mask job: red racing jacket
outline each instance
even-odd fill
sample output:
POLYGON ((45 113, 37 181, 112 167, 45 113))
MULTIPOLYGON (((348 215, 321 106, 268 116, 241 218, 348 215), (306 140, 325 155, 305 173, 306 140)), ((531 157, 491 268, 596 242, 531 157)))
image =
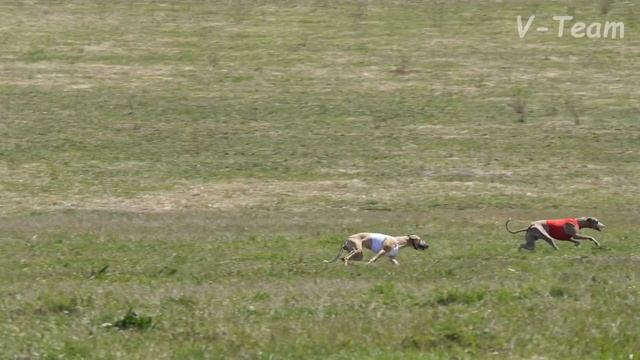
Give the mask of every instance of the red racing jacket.
POLYGON ((571 239, 572 235, 566 233, 564 228, 566 224, 570 223, 575 226, 576 230, 580 230, 580 226, 576 218, 566 218, 564 219, 554 219, 546 221, 547 226, 549 235, 555 239, 560 240, 567 240, 571 239))

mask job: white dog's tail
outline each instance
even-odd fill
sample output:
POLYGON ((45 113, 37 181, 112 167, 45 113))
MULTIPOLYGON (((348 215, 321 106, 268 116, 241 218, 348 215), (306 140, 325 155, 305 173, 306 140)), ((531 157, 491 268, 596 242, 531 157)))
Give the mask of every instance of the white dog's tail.
POLYGON ((346 245, 348 240, 347 240, 340 249, 338 254, 331 260, 323 260, 324 263, 332 263, 336 261, 342 254, 345 249, 346 245))

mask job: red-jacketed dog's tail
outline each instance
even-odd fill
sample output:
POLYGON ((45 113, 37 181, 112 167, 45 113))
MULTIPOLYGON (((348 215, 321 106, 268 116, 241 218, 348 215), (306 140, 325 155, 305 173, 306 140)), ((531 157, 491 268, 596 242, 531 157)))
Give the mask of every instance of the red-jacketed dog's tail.
POLYGON ((528 227, 523 229, 517 230, 511 230, 508 225, 511 220, 511 218, 510 218, 506 221, 505 225, 506 229, 509 233, 514 234, 527 231, 530 228, 528 227))

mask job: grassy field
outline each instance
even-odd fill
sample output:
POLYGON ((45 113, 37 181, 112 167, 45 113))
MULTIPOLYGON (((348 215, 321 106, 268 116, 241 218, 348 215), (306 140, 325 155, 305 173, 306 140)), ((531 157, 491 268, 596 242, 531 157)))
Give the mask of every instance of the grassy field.
POLYGON ((0 5, 0 359, 630 359, 640 357, 640 249, 638 223, 640 216, 640 6, 636 1, 439 0, 173 1, 4 1, 0 5), (503 221, 511 217, 518 228, 540 218, 596 215, 608 228, 597 236, 604 248, 563 243, 559 252, 542 243, 532 252, 517 252, 523 236, 506 234, 503 221), (384 259, 372 265, 325 264, 348 234, 363 231, 420 235, 432 245, 426 252, 402 251, 398 268, 384 259), (554 15, 568 15, 583 22, 623 21, 625 39, 558 38, 554 15), (523 40, 518 37, 516 17, 537 15, 532 27, 551 26, 549 34, 532 30, 523 40))

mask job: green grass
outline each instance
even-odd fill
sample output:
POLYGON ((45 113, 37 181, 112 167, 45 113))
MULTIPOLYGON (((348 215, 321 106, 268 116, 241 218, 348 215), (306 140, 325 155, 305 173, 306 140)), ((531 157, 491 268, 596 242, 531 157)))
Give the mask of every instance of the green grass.
POLYGON ((638 213, 640 165, 638 4, 628 1, 398 1, 299 1, 137 1, 6 1, 0 4, 0 323, 0 357, 12 359, 144 359, 273 358, 277 359, 570 358, 629 358, 638 355, 638 213), (518 227, 533 220, 563 216, 598 216, 608 228, 597 236, 604 248, 562 246, 556 253, 543 243, 533 252, 517 252, 521 237, 505 233, 503 223, 510 216, 518 227), (346 235, 362 231, 423 235, 432 247, 424 253, 403 249, 397 268, 384 259, 372 266, 324 264, 320 261, 334 256, 346 235), (625 21, 625 40, 588 40, 532 32, 523 40, 518 39, 515 16, 537 15, 534 26, 555 26, 551 16, 569 14, 584 22, 625 21))

